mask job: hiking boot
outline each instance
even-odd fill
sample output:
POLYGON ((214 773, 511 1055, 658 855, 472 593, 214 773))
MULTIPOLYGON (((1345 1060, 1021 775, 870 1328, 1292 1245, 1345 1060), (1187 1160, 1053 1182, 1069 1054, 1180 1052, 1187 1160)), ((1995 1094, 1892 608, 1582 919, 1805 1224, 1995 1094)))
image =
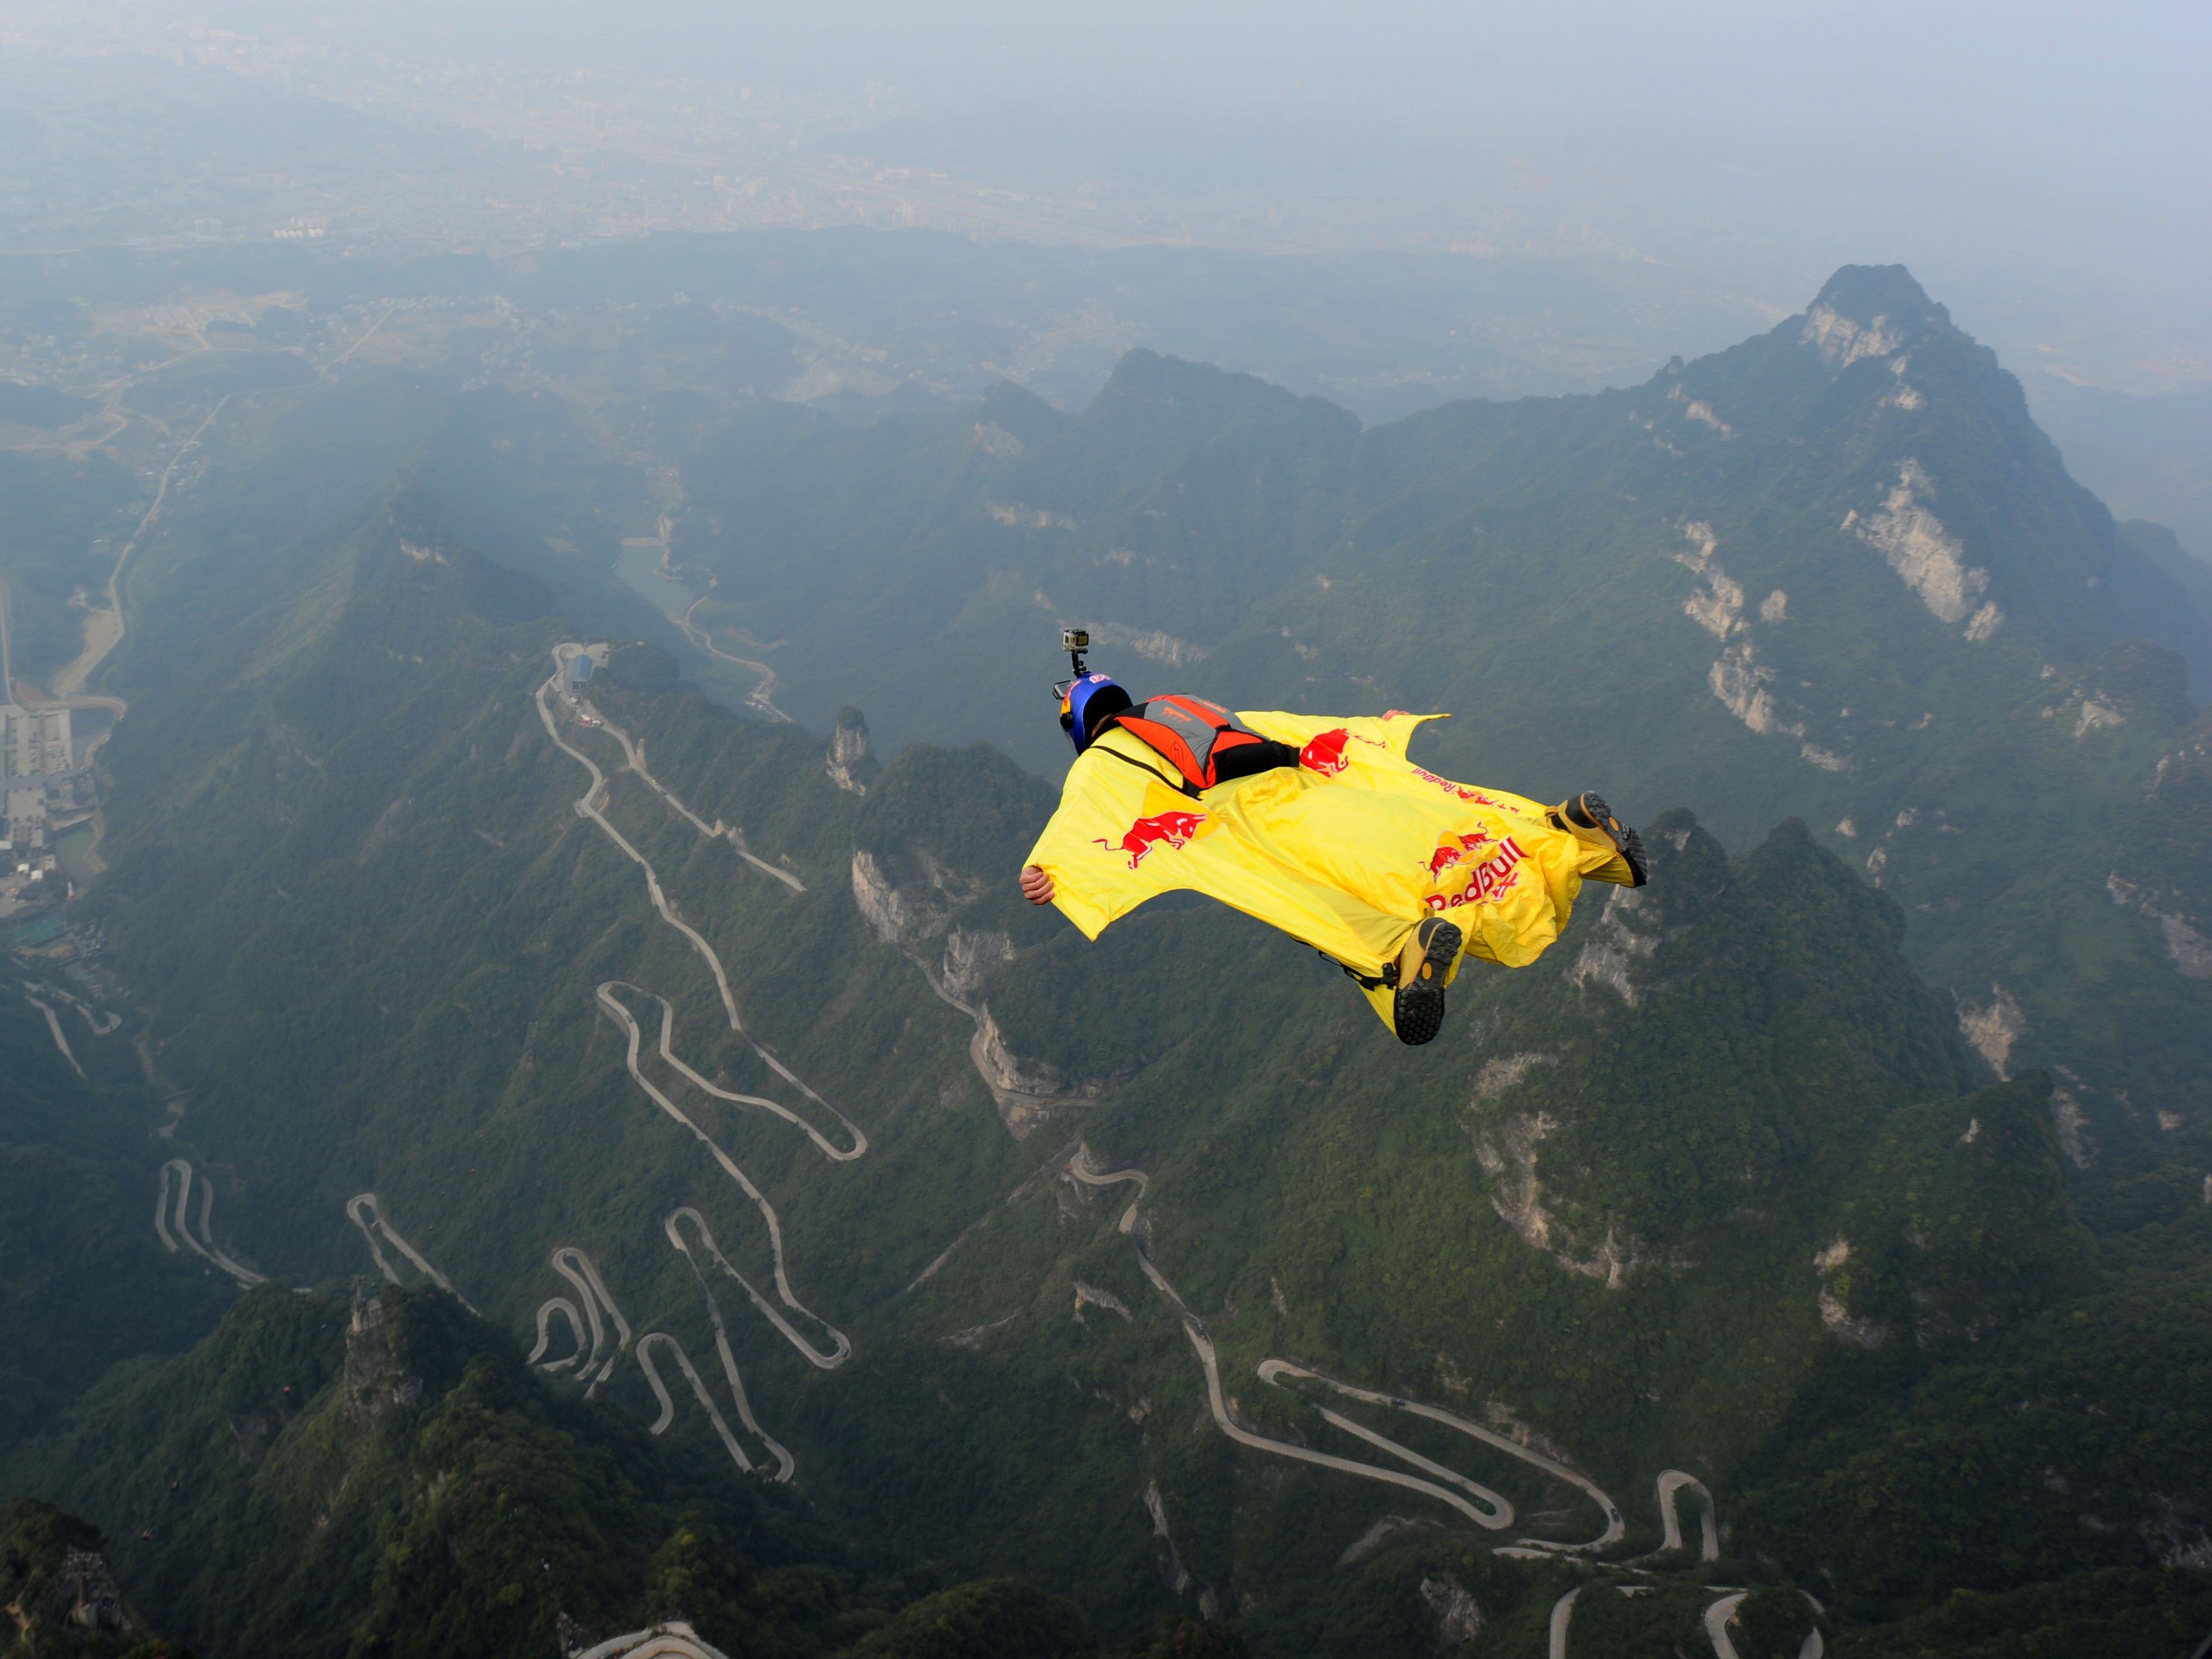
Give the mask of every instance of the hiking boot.
POLYGON ((1644 886, 1648 880, 1648 861, 1638 834, 1615 817, 1601 797, 1589 791, 1574 795, 1547 815, 1553 827, 1569 831, 1586 845, 1607 848, 1617 855, 1616 861, 1591 872, 1589 878, 1633 888, 1644 886))
POLYGON ((1396 974, 1393 1010, 1394 1031, 1403 1043, 1418 1046, 1432 1041, 1442 1027, 1444 1008, 1444 978, 1461 948, 1462 933, 1456 925, 1433 915, 1420 921, 1408 938, 1395 964, 1396 974))

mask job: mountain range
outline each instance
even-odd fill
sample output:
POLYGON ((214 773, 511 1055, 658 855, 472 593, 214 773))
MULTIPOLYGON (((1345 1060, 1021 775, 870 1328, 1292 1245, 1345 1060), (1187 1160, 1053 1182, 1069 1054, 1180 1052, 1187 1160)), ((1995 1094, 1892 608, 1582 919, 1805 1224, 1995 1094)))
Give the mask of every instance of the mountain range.
POLYGON ((0 1479, 100 1527, 119 1582, 156 1627, 211 1650, 523 1652, 682 1614, 729 1651, 930 1651, 911 1632, 988 1605, 1040 1654, 1152 1639, 1279 1654, 1525 1654, 1692 1651, 1729 1595, 1744 1650, 1944 1655, 2186 1650, 2212 1623, 2203 1281, 2209 1262, 2205 683, 2212 634, 2186 583, 2070 480, 2011 378, 1898 268, 1848 268, 1772 331, 1616 392, 1446 407, 1381 427, 1244 377, 1136 351, 1078 416, 1006 385, 969 404, 848 416, 767 400, 596 413, 377 372, 232 395, 128 586, 98 872, 76 912, 105 931, 68 1059, 29 1001, 4 1018, 9 1141, 82 1162, 71 1221, 11 1299, 20 1328, 97 1309, 98 1343, 43 1344, 0 1479), (1079 622, 1136 685, 1321 712, 1449 709, 1415 757, 1439 772, 1547 798, 1595 785, 1645 827, 1652 885, 1585 898, 1566 937, 1532 969, 1462 978, 1443 1041, 1401 1050, 1310 952, 1197 900, 1157 902, 1089 945, 1009 880, 1054 802, 1055 629, 1079 622), (597 627, 586 605, 622 581, 653 637, 597 627))

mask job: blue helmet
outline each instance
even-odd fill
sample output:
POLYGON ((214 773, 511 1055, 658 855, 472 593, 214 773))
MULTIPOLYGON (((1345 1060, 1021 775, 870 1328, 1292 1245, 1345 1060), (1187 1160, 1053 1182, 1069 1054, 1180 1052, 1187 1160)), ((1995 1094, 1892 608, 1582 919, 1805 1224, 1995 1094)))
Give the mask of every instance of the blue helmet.
POLYGON ((1113 714, 1133 706, 1128 693, 1108 675, 1094 672, 1083 675, 1071 682, 1061 696, 1060 722, 1079 755, 1088 746, 1100 721, 1113 714))

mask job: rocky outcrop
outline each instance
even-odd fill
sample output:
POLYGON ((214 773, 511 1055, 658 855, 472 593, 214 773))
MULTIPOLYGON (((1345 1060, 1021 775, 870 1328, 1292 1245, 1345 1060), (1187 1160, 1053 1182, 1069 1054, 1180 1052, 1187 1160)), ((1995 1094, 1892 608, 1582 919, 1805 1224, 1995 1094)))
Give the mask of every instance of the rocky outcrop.
POLYGON ((957 875, 925 849, 915 849, 897 861, 909 866, 922 879, 900 883, 890 862, 863 848, 855 852, 850 871, 855 904, 870 929, 880 940, 909 951, 950 928, 954 913, 980 896, 981 882, 957 875))
POLYGON ((935 994, 976 1022, 969 1058, 1010 1132, 1022 1139, 1060 1110, 1094 1101, 1104 1091, 1105 1080, 1066 1080, 1051 1066, 1019 1058, 1010 1050, 988 1006, 975 1000, 992 971, 1015 955, 1011 939, 1002 929, 963 929, 952 925, 957 913, 981 895, 981 884, 951 871, 925 849, 917 848, 896 857, 896 866, 921 879, 895 879, 893 860, 863 849, 855 852, 850 872, 855 905, 874 937, 901 950, 921 971, 935 994))
POLYGON ((118 1586, 102 1554, 94 1551, 70 1549, 44 1590, 22 1614, 29 1623, 68 1631, 125 1632, 135 1623, 125 1606, 118 1586))
POLYGON ((1050 1120, 1056 1111, 1095 1102, 1103 1094, 1108 1083, 1103 1079, 1068 1079, 1048 1064, 1019 1059, 1008 1048, 987 1006, 973 1010, 977 1029, 970 1045, 971 1062, 993 1097, 1003 1121, 1018 1139, 1024 1137, 1050 1120))
POLYGON ((2001 985, 1992 983, 1990 1002, 1982 1006, 1961 1000, 1959 1004, 1959 1027, 1969 1045, 1986 1061, 2001 1081, 2009 1078, 2009 1059, 2014 1044, 2027 1028, 2023 1013, 2016 999, 2001 985))
POLYGON ((1474 1139, 1477 1161, 1493 1181, 1491 1200, 1493 1209, 1531 1248, 1541 1250, 1568 1272, 1600 1280, 1609 1289, 1621 1289, 1636 1272, 1651 1263, 1635 1238, 1609 1224, 1602 1237, 1588 1254, 1577 1255, 1575 1235, 1544 1206, 1536 1170, 1538 1146, 1560 1126, 1547 1113, 1517 1115, 1474 1139))
POLYGON ((1479 1102, 1496 1099, 1521 1082, 1535 1066, 1557 1064, 1558 1055, 1530 1051, 1487 1060, 1478 1073, 1474 1085, 1474 1098, 1479 1102))
POLYGON ((382 1296, 367 1297, 356 1290, 347 1334, 342 1382, 343 1407, 348 1418, 359 1423, 390 1407, 412 1407, 422 1401, 425 1389, 422 1378, 405 1370, 399 1363, 393 1346, 386 1301, 382 1296))
POLYGON ((1635 981, 1633 969, 1655 953, 1659 941, 1655 918, 1642 915, 1649 889, 1611 888, 1596 934, 1586 943, 1565 977, 1580 987, 1594 981, 1611 988, 1630 1007, 1637 1006, 1645 992, 1635 981))
POLYGON ((2116 872, 2107 877, 2107 890, 2115 904, 2136 909, 2158 925, 2167 953, 2177 972, 2190 979, 2212 978, 2212 939, 2208 939, 2178 907, 2173 911, 2160 908, 2156 896, 2126 880, 2116 872))
POLYGON ((842 791, 865 796, 867 786, 855 775, 855 769, 871 755, 867 726, 856 710, 842 711, 826 758, 826 770, 833 783, 842 791))
POLYGON ((1419 1587, 1419 1595, 1434 1628, 1436 1650, 1440 1653, 1449 1652, 1477 1639, 1485 1624, 1480 1607, 1472 1594, 1449 1575, 1423 1578, 1419 1587))
POLYGON ((2003 611, 1984 599, 1990 579, 1987 570, 1967 565, 1964 547, 1926 505, 1935 489, 1917 460, 1909 458, 1901 462, 1898 481, 1876 507, 1863 517, 1855 511, 1844 520, 1844 527, 1879 553, 1937 620, 1954 626, 1963 623, 1966 639, 1986 641, 2003 625, 2003 611))
POLYGON ((965 1001, 979 991, 991 971, 1016 954, 1009 936, 1001 930, 963 930, 956 928, 948 931, 944 951, 942 975, 945 989, 965 1001))

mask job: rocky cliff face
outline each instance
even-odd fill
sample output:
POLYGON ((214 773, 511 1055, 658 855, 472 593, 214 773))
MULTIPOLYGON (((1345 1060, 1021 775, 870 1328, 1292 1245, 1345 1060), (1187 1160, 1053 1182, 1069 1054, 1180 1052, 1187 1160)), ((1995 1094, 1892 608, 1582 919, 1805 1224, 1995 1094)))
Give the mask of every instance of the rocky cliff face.
POLYGON ((832 735, 826 762, 827 773, 838 789, 858 795, 866 795, 867 786, 863 775, 865 763, 871 759, 868 728, 857 709, 842 710, 832 735))

